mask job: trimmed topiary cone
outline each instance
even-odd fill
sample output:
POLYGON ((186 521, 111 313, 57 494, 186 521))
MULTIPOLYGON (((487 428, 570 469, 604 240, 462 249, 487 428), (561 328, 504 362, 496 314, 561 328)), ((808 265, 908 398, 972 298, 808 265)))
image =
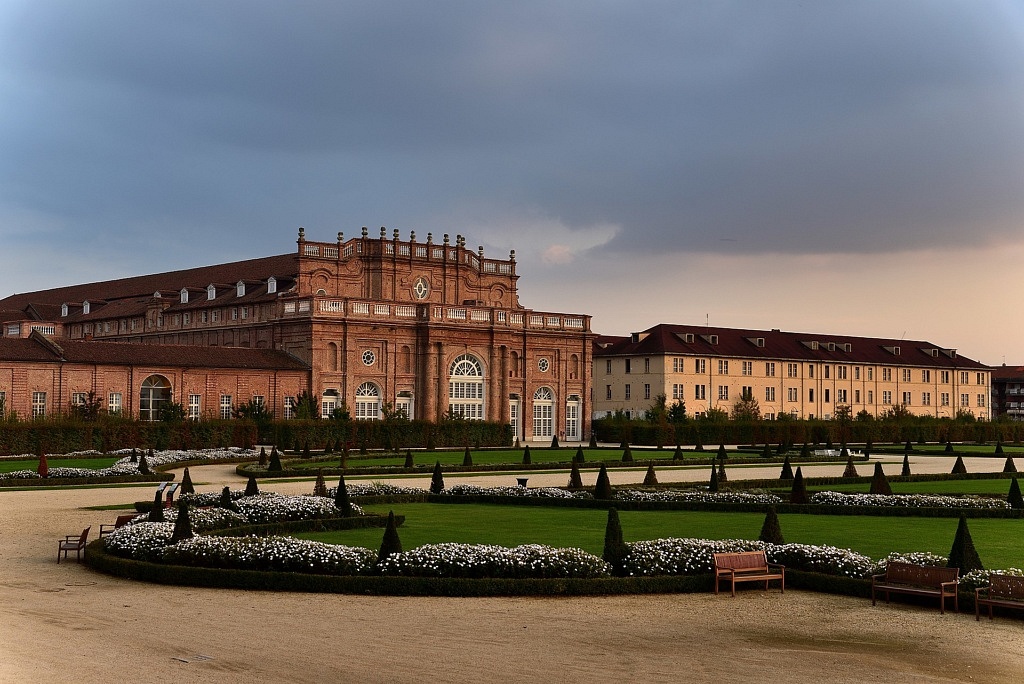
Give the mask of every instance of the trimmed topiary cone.
POLYGON ((410 450, 407 449, 406 456, 405 454, 404 468, 414 468, 414 460, 410 450))
POLYGON ((165 517, 163 512, 164 504, 161 491, 157 491, 155 494, 153 505, 150 510, 148 518, 147 517, 148 522, 165 522, 165 517))
POLYGON ((844 478, 855 478, 860 476, 856 468, 851 454, 847 453, 847 460, 845 469, 843 475, 844 478))
POLYGON ((967 470, 961 455, 958 455, 953 467, 950 474, 966 474, 967 470))
POLYGON ((720 484, 728 480, 725 467, 725 460, 718 460, 718 480, 720 484))
POLYGON ((763 542, 780 545, 786 544, 781 530, 781 526, 774 506, 769 506, 759 535, 758 539, 763 542))
POLYGON ((133 463, 138 463, 139 457, 136 449, 134 448, 133 447, 130 457, 130 462, 133 463))
POLYGON ((463 467, 473 467, 473 461, 471 453, 469 447, 467 446, 464 452, 463 467))
POLYGON ((265 447, 261 446, 258 461, 258 465, 262 467, 266 467, 268 463, 268 457, 266 452, 265 447))
POLYGON ((607 472, 606 466, 602 462, 597 478, 594 495, 596 499, 605 500, 610 500, 614 498, 614 494, 607 472))
POLYGON ((430 491, 433 494, 440 494, 443 490, 445 486, 440 461, 436 461, 431 480, 430 491))
POLYGON ((249 475, 246 487, 244 494, 247 497, 256 496, 260 493, 256 479, 253 475, 249 475))
POLYGON ((698 436, 695 442, 695 451, 703 451, 704 447, 700 436, 698 436))
POLYGON ((332 444, 330 440, 327 440, 323 453, 325 454, 323 455, 333 454, 333 449, 332 444))
POLYGON ((555 449, 561 448, 560 447, 559 442, 557 436, 558 435, 553 435, 552 440, 550 447, 550 448, 555 449))
POLYGON ((195 494, 195 489, 191 479, 188 467, 185 467, 183 472, 182 479, 180 486, 180 492, 182 495, 187 494, 195 494))
POLYGON ((523 450, 523 456, 522 463, 525 465, 532 465, 532 458, 529 444, 526 444, 523 450))
POLYGON ((911 470, 909 462, 909 454, 905 453, 904 456, 901 472, 901 476, 906 477, 911 475, 911 470))
POLYGON ((1001 441, 1002 440, 997 440, 997 442, 994 453, 998 455, 1000 455, 1004 453, 1003 447, 1001 441))
POLYGON ((139 456, 138 469, 141 474, 147 475, 151 474, 145 454, 139 456))
POLYGON ((954 449, 952 444, 951 441, 947 441, 945 447, 945 453, 954 453, 954 449))
POLYGON ((792 480, 794 477, 789 457, 790 456, 786 455, 783 462, 779 478, 781 480, 792 480))
POLYGON ((810 457, 811 453, 809 444, 805 441, 801 449, 800 456, 801 459, 806 459, 810 457))
POLYGON ((650 463, 648 467, 643 481, 643 485, 651 486, 653 485, 657 485, 658 483, 653 463, 650 463))
POLYGON ((1007 501, 1011 508, 1016 509, 1024 509, 1024 497, 1023 497, 1016 477, 1011 479, 1011 483, 1008 495, 1007 501))
POLYGON ((621 462, 633 462, 633 456, 630 448, 628 443, 625 448, 621 457, 621 462))
POLYGON ((275 445, 271 452, 267 469, 270 472, 279 472, 284 471, 280 460, 280 455, 275 445))
POLYGON ((302 450, 302 458, 307 459, 311 457, 310 449, 308 441, 304 442, 302 450))
POLYGON ((961 576, 976 570, 983 570, 984 568, 976 550, 968 527, 966 517, 961 514, 952 547, 950 551, 947 567, 959 567, 961 576))
POLYGON ((876 462, 869 492, 870 494, 891 495, 892 491, 887 479, 884 473, 880 462, 876 462))
POLYGON ((790 495, 790 504, 805 504, 809 503, 809 499, 801 468, 797 467, 790 495))
POLYGON ((38 462, 37 472, 41 478, 48 478, 48 464, 46 454, 40 449, 39 456, 39 464, 38 462))
POLYGON ((724 446, 724 444, 720 444, 717 453, 717 459, 722 460, 728 458, 727 452, 724 446))
POLYGON ((761 454, 763 458, 769 458, 773 455, 769 444, 766 442, 762 450, 761 454))
POLYGON ((1014 473, 1018 472, 1017 470, 1012 456, 1007 456, 1004 465, 1002 472, 1005 473, 1014 473))
POLYGON ((340 474, 335 496, 335 507, 342 512, 343 517, 351 517, 353 513, 347 490, 347 486, 343 474, 340 474))
POLYGON ((388 519, 381 545, 378 554, 378 564, 389 556, 402 552, 402 545, 398 534, 396 521, 393 511, 389 511, 388 519))
POLYGON ((175 521, 174 528, 170 542, 172 544, 194 537, 194 533, 191 524, 188 506, 186 502, 179 499, 178 506, 177 516, 175 521))
POLYGON ((625 574, 624 567, 625 561, 629 553, 629 549, 624 540, 617 509, 613 507, 608 509, 604 547, 602 558, 613 567, 612 573, 616 576, 621 576, 625 574))
POLYGON ((833 445, 830 434, 829 436, 828 434, 826 437, 825 449, 831 450, 834 448, 833 445))
POLYGON ((684 459, 684 455, 680 445, 676 445, 675 451, 674 451, 672 460, 678 461, 684 459))
POLYGON ((571 464, 571 468, 569 480, 567 486, 570 489, 579 489, 583 487, 583 485, 577 462, 573 461, 571 464))
POLYGON ((237 507, 232 499, 229 486, 225 486, 222 490, 220 498, 217 504, 217 507, 237 512, 237 507))
POLYGON ((709 492, 715 492, 719 491, 719 484, 718 471, 715 465, 713 463, 711 469, 711 474, 709 484, 709 492))
POLYGON ((588 448, 595 449, 598 447, 597 439, 596 437, 596 433, 592 432, 590 438, 588 445, 588 448))
POLYGON ((349 445, 346 441, 341 451, 340 466, 343 469, 347 468, 347 462, 350 452, 349 445))
POLYGON ((910 439, 907 439, 904 449, 906 451, 913 451, 913 445, 910 439))
POLYGON ((585 457, 584 452, 581 446, 578 446, 577 450, 573 458, 574 462, 581 463, 585 462, 585 457))
POLYGON ((326 483, 323 474, 322 467, 317 472, 317 476, 314 487, 313 494, 314 496, 323 497, 327 497, 328 493, 326 483))

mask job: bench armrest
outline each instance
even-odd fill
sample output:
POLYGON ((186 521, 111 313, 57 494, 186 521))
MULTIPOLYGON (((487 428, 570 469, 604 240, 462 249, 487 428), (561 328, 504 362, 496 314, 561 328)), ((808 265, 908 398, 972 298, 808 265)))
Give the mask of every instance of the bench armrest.
POLYGON ((785 565, 781 564, 775 564, 769 563, 768 566, 770 568, 774 568, 785 569, 785 565))
POLYGON ((951 585, 955 587, 958 586, 958 580, 953 580, 955 581, 944 582, 940 583, 940 587, 946 587, 949 585, 951 585))
POLYGON ((883 573, 881 574, 875 574, 871 575, 871 578, 873 582, 877 580, 883 580, 887 578, 887 573, 883 573))

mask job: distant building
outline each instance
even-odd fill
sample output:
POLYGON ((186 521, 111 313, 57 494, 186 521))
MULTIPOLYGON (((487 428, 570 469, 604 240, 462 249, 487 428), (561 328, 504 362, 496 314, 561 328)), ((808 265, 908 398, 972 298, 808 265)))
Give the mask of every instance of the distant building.
POLYGON ((745 393, 757 400, 762 417, 775 418, 784 413, 796 418, 833 419, 838 406, 848 407, 854 416, 862 410, 879 417, 898 405, 919 416, 954 417, 960 412, 968 412, 981 419, 989 418, 991 368, 958 354, 956 350, 921 341, 883 339, 832 335, 661 324, 627 337, 599 336, 594 343, 593 391, 595 418, 621 411, 631 416, 642 416, 660 394, 665 395, 668 406, 681 399, 689 416, 699 415, 716 408, 731 414, 733 406, 745 393))
POLYGON ((0 380, 0 396, 22 415, 60 412, 90 390, 113 406, 114 394, 121 394, 121 411, 151 419, 144 400, 180 402, 192 417, 228 415, 227 407, 261 397, 278 417, 289 417, 298 391, 309 390, 319 398, 322 415, 328 416, 344 403, 356 419, 379 420, 388 409, 433 422, 448 417, 509 422, 521 439, 582 439, 590 433, 589 377, 593 336, 588 315, 536 311, 519 305, 514 251, 507 260, 485 259, 482 248, 469 251, 462 236, 436 244, 429 233, 425 242, 399 240, 398 231, 372 239, 364 228, 360 237, 329 242, 308 242, 301 228, 294 253, 211 266, 14 295, 0 300, 0 380), (40 336, 49 338, 77 363, 93 364, 96 372, 55 381, 46 374, 25 374, 30 363, 50 363, 61 354, 53 349, 41 352, 40 336), (103 348, 115 342, 117 363, 147 369, 125 376, 90 358, 89 348, 103 348), (270 390, 275 372, 303 367, 304 379, 270 390), (196 347, 207 350, 201 364, 211 372, 198 387, 192 383, 196 347), (247 359, 217 370, 218 351, 226 359, 247 359), (148 346, 165 348, 159 364, 149 357, 148 346))
POLYGON ((1009 366, 1004 365, 992 368, 992 414, 994 418, 1005 417, 1014 420, 1024 420, 1024 366, 1009 366))

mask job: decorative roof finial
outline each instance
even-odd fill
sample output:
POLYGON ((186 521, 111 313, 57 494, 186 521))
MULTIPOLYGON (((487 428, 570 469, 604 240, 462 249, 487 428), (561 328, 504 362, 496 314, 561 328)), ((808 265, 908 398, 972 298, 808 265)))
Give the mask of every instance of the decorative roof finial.
POLYGON ((432 232, 428 232, 427 238, 427 242, 428 244, 432 244, 432 232))
POLYGON ((368 236, 368 230, 366 226, 362 226, 362 237, 365 238, 368 236))
POLYGON ((380 236, 382 239, 385 238, 386 232, 386 227, 382 226, 381 225, 380 232, 380 236))
POLYGON ((394 230, 393 228, 393 239, 396 241, 400 240, 399 239, 399 229, 395 228, 394 230))
POLYGON ((449 243, 449 234, 445 233, 444 236, 444 245, 448 245, 449 243))
POLYGON ((515 250, 513 249, 514 250, 510 250, 510 261, 515 262, 515 250))
POLYGON ((305 240, 305 233, 304 228, 300 226, 298 230, 298 241, 301 241, 300 242, 305 240))
POLYGON ((340 230, 337 234, 337 242, 340 243, 344 241, 344 233, 340 230))
POLYGON ((478 255, 482 260, 484 256, 484 247, 480 244, 478 247, 478 255))
POLYGON ((415 231, 411 231, 410 234, 410 242, 412 242, 414 243, 416 239, 416 235, 415 231))

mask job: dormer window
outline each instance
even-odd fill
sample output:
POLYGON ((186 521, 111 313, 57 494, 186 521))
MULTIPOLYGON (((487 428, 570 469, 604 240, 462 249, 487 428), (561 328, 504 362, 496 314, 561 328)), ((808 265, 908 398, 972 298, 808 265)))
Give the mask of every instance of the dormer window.
POLYGON ((182 288, 180 292, 180 303, 184 304, 189 302, 189 298, 188 288, 182 288))
POLYGON ((267 283, 267 290, 268 294, 276 293, 277 283, 276 278, 272 276, 272 277, 268 278, 267 283))
POLYGON ((207 296, 208 300, 214 300, 216 297, 216 287, 212 284, 207 287, 207 296))
POLYGON ((245 284, 243 281, 239 281, 236 285, 236 297, 243 297, 245 294, 245 284))
POLYGON ((88 301, 84 301, 82 307, 82 313, 85 314, 89 314, 90 312, 90 304, 88 301))
POLYGON ((68 316, 68 305, 67 303, 63 303, 61 309, 61 316, 64 317, 68 316))

